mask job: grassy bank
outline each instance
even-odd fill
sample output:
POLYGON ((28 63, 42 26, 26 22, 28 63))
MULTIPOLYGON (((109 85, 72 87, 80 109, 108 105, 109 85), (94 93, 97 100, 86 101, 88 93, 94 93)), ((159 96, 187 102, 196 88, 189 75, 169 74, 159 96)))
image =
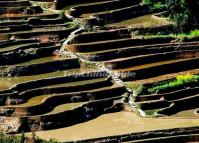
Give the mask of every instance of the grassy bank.
POLYGON ((145 39, 152 39, 158 37, 160 37, 165 38, 170 37, 181 40, 182 41, 191 40, 198 39, 199 37, 199 30, 197 29, 195 30, 193 30, 189 32, 185 33, 172 33, 167 35, 159 33, 155 34, 147 35, 144 36, 145 39))
POLYGON ((184 87, 184 86, 192 83, 196 83, 199 82, 199 75, 179 75, 179 77, 178 75, 174 81, 166 82, 160 85, 155 86, 151 88, 148 88, 148 92, 150 93, 154 93, 163 91, 168 90, 175 88, 176 88, 180 87, 178 88, 184 87))

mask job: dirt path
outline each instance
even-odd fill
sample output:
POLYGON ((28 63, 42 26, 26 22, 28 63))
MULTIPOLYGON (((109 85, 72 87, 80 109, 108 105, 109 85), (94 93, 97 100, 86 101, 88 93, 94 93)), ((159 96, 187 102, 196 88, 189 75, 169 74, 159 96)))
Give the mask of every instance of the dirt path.
POLYGON ((157 119, 141 118, 136 115, 136 114, 129 112, 118 112, 120 113, 116 113, 106 114, 101 116, 93 120, 83 123, 75 125, 70 127, 59 129, 48 131, 42 131, 35 133, 41 138, 48 139, 52 138, 56 139, 60 141, 65 141, 86 139, 93 138, 117 135, 129 133, 146 131, 163 129, 167 129, 181 127, 188 127, 195 126, 199 125, 199 119, 157 119))

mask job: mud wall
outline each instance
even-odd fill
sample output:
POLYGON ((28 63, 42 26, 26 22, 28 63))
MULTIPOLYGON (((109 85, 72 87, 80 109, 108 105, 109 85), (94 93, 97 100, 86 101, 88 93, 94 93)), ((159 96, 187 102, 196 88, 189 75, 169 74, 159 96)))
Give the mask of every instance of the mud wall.
POLYGON ((39 47, 43 45, 38 44, 34 44, 32 45, 20 47, 11 51, 0 53, 1 57, 0 58, 0 66, 10 65, 15 64, 23 63, 25 61, 29 61, 33 59, 42 57, 51 56, 54 51, 59 49, 61 47, 59 46, 51 46, 50 44, 44 46, 47 46, 45 47, 39 47), (49 45, 49 48, 48 46, 49 45))
POLYGON ((132 8, 117 10, 118 11, 113 11, 101 14, 98 14, 94 15, 94 16, 103 21, 107 23, 112 23, 121 21, 125 19, 128 19, 140 16, 144 14, 148 14, 152 12, 148 6, 146 5, 138 5, 134 6, 130 7, 132 8))
POLYGON ((37 88, 45 86, 51 85, 55 83, 57 84, 61 83, 60 84, 65 82, 66 80, 68 83, 71 82, 79 81, 83 80, 99 78, 107 77, 108 75, 109 74, 105 71, 101 71, 97 72, 93 72, 82 74, 80 74, 76 75, 78 74, 73 75, 72 73, 72 75, 59 77, 53 78, 40 79, 40 80, 31 81, 19 84, 16 85, 9 90, 19 91, 20 92, 25 90, 37 88))
MULTIPOLYGON (((88 3, 99 2, 98 0, 83 0, 85 1, 79 0, 66 0, 68 1, 64 0, 57 0, 56 7, 56 9, 63 9, 63 8, 71 5, 80 4, 88 3)), ((105 0, 100 0, 103 1, 107 1, 105 0)))
POLYGON ((188 94, 190 96, 198 94, 199 90, 199 88, 197 87, 191 88, 191 87, 187 89, 180 89, 180 90, 176 88, 175 87, 175 91, 171 91, 170 93, 168 89, 168 92, 165 93, 154 94, 148 95, 140 95, 138 98, 137 96, 137 101, 144 101, 157 100, 161 98, 162 97, 164 97, 165 100, 175 100, 181 98, 187 97, 188 94))
POLYGON ((119 9, 122 5, 122 9, 123 7, 127 7, 139 4, 140 2, 140 0, 133 0, 135 1, 129 0, 121 0, 119 1, 109 1, 105 3, 101 4, 90 5, 80 6, 75 6, 71 8, 75 10, 71 12, 71 14, 72 16, 77 17, 81 16, 83 14, 90 13, 94 13, 102 11, 108 11, 108 9, 119 9))
POLYGON ((79 43, 86 43, 95 42, 97 38, 98 41, 103 41, 108 39, 111 40, 123 38, 128 38, 132 37, 130 35, 130 30, 126 28, 123 29, 117 30, 106 31, 96 32, 98 33, 94 32, 89 32, 85 33, 77 34, 74 38, 70 43, 72 44, 79 43))
POLYGON ((199 66, 197 63, 199 62, 199 59, 192 59, 184 61, 183 61, 169 64, 156 66, 155 67, 151 67, 138 70, 133 71, 129 71, 126 75, 130 74, 128 73, 130 72, 134 72, 132 73, 136 75, 132 77, 133 76, 128 77, 124 77, 123 80, 127 81, 128 80, 137 80, 147 78, 153 77, 165 74, 178 72, 181 71, 186 71, 186 70, 198 68, 199 66), (179 68, 176 68, 177 67, 179 68))
MULTIPOLYGON (((86 140, 80 140, 75 142, 80 143, 90 143, 97 142, 95 143, 110 142, 108 143, 120 142, 137 141, 142 140, 139 142, 143 142, 144 139, 157 138, 173 136, 186 135, 194 134, 198 134, 199 132, 199 127, 190 127, 186 128, 180 128, 168 129, 162 130, 150 131, 137 133, 123 134, 125 135, 112 136, 99 138, 86 140)), ((150 142, 154 142, 153 140, 150 142)), ((160 138, 159 142, 161 140, 160 138)))
POLYGON ((76 44, 67 46, 67 49, 74 52, 89 52, 98 51, 114 49, 118 49, 122 47, 136 46, 152 44, 156 44, 167 43, 171 41, 172 41, 173 38, 163 38, 145 39, 138 39, 124 38, 124 39, 108 41, 100 41, 100 43, 90 43, 76 44))
POLYGON ((176 51, 163 53, 159 53, 150 55, 144 55, 140 57, 136 58, 132 57, 131 59, 121 61, 111 62, 106 62, 105 65, 107 68, 114 69, 120 69, 129 67, 133 66, 137 66, 141 65, 146 64, 157 62, 172 60, 178 59, 193 58, 199 57, 199 50, 192 50, 188 51, 176 51))
POLYGON ((0 67, 0 69, 4 72, 0 73, 1 76, 7 76, 9 74, 11 76, 26 76, 40 74, 50 72, 54 72, 54 71, 70 69, 74 68, 78 68, 80 67, 78 59, 67 59, 65 60, 55 61, 49 62, 38 64, 34 64, 26 66, 19 66, 8 68, 5 71, 5 67, 0 67))

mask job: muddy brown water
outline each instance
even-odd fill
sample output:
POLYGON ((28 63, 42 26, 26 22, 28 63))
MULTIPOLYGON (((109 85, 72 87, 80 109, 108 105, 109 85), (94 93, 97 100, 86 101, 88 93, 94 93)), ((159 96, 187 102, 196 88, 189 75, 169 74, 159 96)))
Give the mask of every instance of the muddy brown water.
MULTIPOLYGON (((148 131, 164 129, 168 129, 181 127, 185 127, 198 126, 199 124, 199 120, 197 119, 163 119, 143 118, 139 117, 135 114, 131 112, 117 112, 119 113, 114 113, 102 115, 97 118, 84 123, 83 123, 68 127, 54 130, 46 131, 42 131, 36 132, 36 135, 40 137, 40 138, 47 139, 53 138, 58 140, 59 141, 66 141, 88 139, 101 137, 117 135, 140 132, 144 131, 148 131)), ((32 133, 27 133, 28 136, 32 133)))
POLYGON ((49 94, 45 94, 47 95, 36 96, 30 99, 25 103, 21 104, 17 104, 20 106, 30 106, 35 105, 40 103, 47 98, 54 95, 49 94))
POLYGON ((181 111, 171 116, 174 117, 184 117, 187 118, 185 117, 190 118, 198 118, 199 120, 199 116, 195 113, 198 109, 199 111, 199 108, 194 108, 196 109, 193 109, 181 111))
POLYGON ((55 72, 43 74, 36 75, 30 76, 13 77, 1 77, 0 80, 0 90, 3 90, 11 87, 15 85, 16 84, 17 84, 33 80, 37 80, 45 78, 50 78, 59 76, 63 76, 71 72, 79 71, 79 69, 77 70, 68 70, 55 72))
POLYGON ((17 66, 26 66, 34 64, 40 64, 41 63, 54 61, 63 60, 68 58, 69 60, 69 57, 63 57, 65 58, 61 57, 60 57, 56 55, 51 55, 53 56, 44 57, 36 59, 30 60, 30 61, 18 64, 14 65, 17 66))
MULTIPOLYGON (((101 79, 84 80, 85 81, 71 82, 63 84, 51 85, 53 86, 48 86, 45 88, 50 87, 55 87, 53 88, 60 87, 75 86, 86 84, 93 83, 100 81, 103 81, 107 79, 104 78, 99 78, 101 79)), ((22 104, 18 104, 18 105, 23 106, 28 106, 38 104, 40 103, 47 98, 53 96, 53 94, 44 94, 40 95, 36 95, 28 100, 27 102, 22 104)))
MULTIPOLYGON (((188 118, 198 118, 199 120, 199 118, 195 112, 198 110, 199 110, 199 108, 193 108, 195 109, 183 110, 185 111, 180 111, 170 116, 168 116, 172 118, 173 117, 188 118)), ((146 114, 152 116, 156 113, 155 112, 161 111, 163 108, 162 109, 160 108, 161 109, 147 110, 145 112, 146 114)))
POLYGON ((57 106, 50 112, 46 114, 53 114, 61 112, 68 110, 71 110, 82 105, 86 103, 87 102, 79 102, 75 103, 68 103, 57 106))
POLYGON ((0 77, 0 90, 4 90, 10 88, 16 84, 17 84, 29 81, 35 80, 39 80, 45 78, 52 78, 60 76, 73 75, 82 74, 80 73, 85 73, 89 72, 96 71, 96 69, 86 68, 79 68, 77 69, 73 69, 69 70, 59 71, 43 74, 28 76, 12 77, 0 77))

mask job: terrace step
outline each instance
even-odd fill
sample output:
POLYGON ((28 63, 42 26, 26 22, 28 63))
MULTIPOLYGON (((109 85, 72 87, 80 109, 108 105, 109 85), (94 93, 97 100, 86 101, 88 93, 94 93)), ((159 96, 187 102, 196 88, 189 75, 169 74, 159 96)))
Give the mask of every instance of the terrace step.
POLYGON ((22 44, 22 43, 25 44, 36 42, 39 42, 37 40, 27 39, 22 39, 18 40, 14 40, 0 41, 0 49, 5 48, 9 46, 12 46, 22 44))
POLYGON ((86 32, 78 34, 76 34, 74 38, 70 41, 70 44, 77 44, 81 43, 81 44, 85 43, 89 43, 88 44, 93 42, 102 41, 115 40, 117 39, 128 38, 132 37, 130 35, 130 31, 128 29, 124 28, 123 29, 119 29, 107 30, 95 32, 86 32))
POLYGON ((113 49, 101 51, 91 52, 79 54, 82 57, 86 60, 91 61, 100 61, 104 62, 110 60, 114 60, 119 58, 123 58, 133 56, 143 55, 150 54, 161 53, 174 51, 189 50, 194 50, 198 49, 199 43, 197 42, 190 42, 186 43, 182 42, 183 43, 173 43, 157 44, 145 45, 129 47, 123 47, 119 49, 113 49))
POLYGON ((2 34, 0 34, 0 39, 6 40, 11 39, 14 35, 16 38, 17 39, 24 39, 26 38, 33 39, 53 41, 53 39, 54 39, 53 36, 55 37, 55 41, 57 37, 59 40, 65 38, 65 36, 69 35, 72 31, 76 29, 75 27, 69 28, 61 26, 56 26, 58 27, 49 26, 51 27, 45 27, 35 28, 31 30, 20 31, 14 32, 10 32, 2 34), (52 40, 48 38, 52 38, 52 40))
POLYGON ((164 96, 165 98, 165 100, 167 100, 171 102, 174 102, 182 99, 182 100, 196 95, 199 94, 199 88, 197 87, 193 88, 181 90, 179 93, 173 95, 173 97, 169 96, 170 95, 164 96))
POLYGON ((50 94, 43 97, 42 99, 42 96, 40 96, 38 101, 33 104, 30 102, 24 103, 26 104, 17 105, 1 106, 0 109, 4 110, 11 109, 15 109, 13 110, 15 111, 8 115, 8 114, 5 116, 28 116, 44 114, 50 114, 47 112, 50 112, 57 106, 64 104, 74 102, 75 100, 79 100, 75 102, 80 102, 92 100, 98 100, 121 96, 125 91, 124 87, 120 85, 116 84, 111 85, 113 86, 102 87, 102 88, 91 89, 73 92, 58 94, 50 95, 50 94), (38 108, 43 109, 39 111, 38 112, 38 108))
MULTIPOLYGON (((170 101, 168 102, 172 103, 172 106, 165 108, 161 109, 163 110, 158 111, 158 114, 163 114, 168 116, 169 114, 169 116, 174 115, 179 112, 187 110, 190 110, 198 108, 197 99, 198 101, 199 95, 199 94, 195 94, 197 95, 193 95, 186 97, 185 97, 178 99, 170 101)), ((194 114, 193 112, 192 114, 194 114)))
POLYGON ((199 57, 199 52, 198 47, 197 45, 196 50, 187 50, 168 52, 159 53, 144 55, 129 57, 125 58, 121 58, 104 62, 105 67, 107 67, 109 69, 115 70, 120 69, 120 70, 124 68, 135 67, 136 70, 136 66, 140 66, 154 63, 167 61, 172 60, 182 59, 193 58, 199 57))
POLYGON ((47 18, 43 19, 39 17, 35 17, 37 18, 31 18, 28 20, 28 24, 31 25, 35 26, 40 25, 49 25, 53 24, 51 25, 59 24, 63 24, 63 20, 59 17, 57 18, 53 18, 45 19, 47 18))
POLYGON ((33 18, 37 17, 45 19, 45 18, 49 19, 50 18, 58 18, 59 16, 59 14, 55 13, 40 13, 42 14, 29 15, 27 14, 23 15, 19 14, 11 15, 1 15, 0 17, 0 21, 4 21, 17 20, 28 20, 29 18, 33 18))
POLYGON ((109 81, 109 80, 102 78, 104 79, 96 79, 88 81, 89 80, 79 82, 84 84, 76 84, 72 82, 63 84, 61 85, 56 85, 56 83, 50 87, 42 87, 30 90, 26 90, 20 93, 15 97, 15 94, 13 97, 9 96, 12 98, 20 98, 24 100, 25 101, 31 99, 32 97, 44 95, 46 94, 51 95, 64 93, 68 93, 82 91, 94 89, 103 88, 108 86, 112 86, 112 82, 109 81))
POLYGON ((136 39, 128 38, 124 38, 122 39, 110 40, 104 41, 100 41, 88 43, 73 44, 69 45, 66 46, 67 50, 71 51, 72 52, 84 53, 91 52, 95 52, 114 49, 119 49, 123 47, 139 46, 141 45, 158 44, 171 42, 174 39, 172 38, 166 38, 164 39, 160 38, 148 39, 136 39))
MULTIPOLYGON (((23 120, 24 121, 20 123, 22 127, 23 126, 29 124, 28 128, 22 128, 26 131, 30 131, 35 130, 35 131, 39 130, 43 130, 52 129, 70 126, 75 124, 90 120, 91 119, 96 117, 106 112, 103 109, 112 107, 114 101, 120 99, 117 97, 114 98, 111 98, 107 99, 94 101, 86 103, 79 107, 75 108, 71 110, 66 110, 62 112, 59 112, 50 114, 46 114, 35 116, 15 117, 11 117, 12 118, 14 119, 17 118, 21 121, 23 120), (75 118, 77 117, 77 114, 79 118, 75 118)), ((4 116, 2 120, 9 119, 10 117, 5 117, 4 116)), ((20 128, 18 131, 21 132, 20 128)), ((10 132, 12 130, 11 128, 10 132)))
POLYGON ((106 22, 104 23, 112 23, 122 21, 128 19, 133 18, 146 14, 152 13, 152 12, 148 6, 146 5, 142 5, 138 4, 140 5, 136 5, 123 8, 115 10, 110 10, 112 11, 98 13, 94 15, 96 17, 104 21, 106 22))
POLYGON ((167 80, 172 79, 179 75, 192 75, 199 74, 199 69, 195 68, 197 69, 187 70, 186 70, 179 72, 169 74, 161 75, 159 76, 146 79, 139 80, 131 82, 134 84, 145 84, 143 85, 147 84, 151 84, 157 82, 161 82, 167 80))
POLYGON ((36 40, 29 41, 23 40, 19 40, 19 43, 16 42, 18 41, 17 39, 15 43, 13 40, 13 42, 5 44, 5 46, 3 43, 1 47, 0 45, 0 54, 3 54, 9 52, 21 50, 25 50, 29 48, 47 47, 52 46, 59 46, 61 45, 60 42, 56 42, 42 43, 36 40))
POLYGON ((197 64, 196 63, 198 62, 199 58, 194 58, 190 59, 180 60, 175 60, 160 62, 149 64, 138 66, 133 67, 129 68, 120 69, 113 71, 116 72, 123 80, 127 81, 128 80, 134 81, 132 80, 138 80, 150 78, 158 76, 165 74, 175 73, 176 72, 180 72, 186 70, 196 69, 199 68, 197 64), (178 67, 179 68, 174 68, 174 67, 178 67))
POLYGON ((72 16, 76 17, 80 17, 84 14, 88 14, 100 12, 104 11, 108 11, 112 10, 119 9, 126 7, 128 7, 130 5, 135 5, 140 3, 140 0, 134 0, 136 1, 128 0, 113 0, 109 1, 104 1, 96 3, 92 3, 78 6, 74 6, 70 8, 75 10, 71 12, 72 16))
POLYGON ((0 51, 1 59, 0 66, 10 65, 11 66, 18 66, 23 65, 23 66, 28 64, 29 63, 33 63, 34 65, 34 62, 30 60, 38 59, 44 57, 51 56, 54 51, 59 49, 60 48, 60 44, 52 43, 31 43, 29 44, 22 44, 22 45, 7 47, 11 49, 8 49, 8 51, 4 51, 2 54, 0 51))
POLYGON ((158 100, 154 100, 146 101, 138 102, 141 107, 142 110, 150 110, 154 109, 163 108, 169 107, 171 103, 167 101, 159 99, 158 100))
MULTIPOLYGON (((72 6, 78 6, 88 4, 92 4, 90 3, 95 4, 96 4, 102 2, 110 1, 112 0, 100 0, 101 1, 99 2, 99 0, 91 0, 79 1, 68 0, 66 3, 65 0, 59 0, 56 7, 58 9, 68 8, 67 9, 71 7, 72 6)), ((40 0, 36 0, 34 1, 38 1, 40 0)))
POLYGON ((70 69, 79 68, 80 66, 77 58, 73 58, 59 59, 55 60, 52 58, 50 58, 54 60, 49 61, 44 58, 44 62, 41 57, 41 59, 40 60, 32 61, 31 63, 31 61, 26 64, 17 65, 8 67, 6 66, 2 66, 0 67, 2 72, 1 71, 1 76, 5 76, 9 74, 11 76, 27 76, 39 74, 46 73, 54 72, 56 71, 70 69), (49 68, 50 67, 52 68, 49 68))
POLYGON ((29 1, 27 0, 13 1, 14 0, 9 1, 5 1, 3 0, 1 1, 0 2, 0 7, 17 7, 26 6, 30 6, 31 5, 29 1))
MULTIPOLYGON (((21 84, 25 82, 28 82, 38 80, 42 80, 46 78, 55 78, 64 76, 68 75, 72 75, 76 74, 74 75, 81 74, 87 72, 92 72, 97 71, 93 69, 81 68, 77 68, 75 69, 70 69, 59 71, 52 72, 50 73, 46 73, 35 75, 28 76, 12 77, 1 77, 0 84, 0 93, 8 93, 6 92, 12 93, 10 88, 17 84, 21 84)), ((74 81, 76 80, 74 79, 73 79, 74 81)), ((32 83, 31 86, 33 86, 32 83)), ((42 84, 37 84, 40 85, 42 84)))
MULTIPOLYGON (((198 90, 199 88, 197 87, 187 87, 184 89, 176 90, 172 92, 170 92, 159 94, 144 95, 140 95, 137 99, 137 101, 144 101, 157 100, 163 98, 168 101, 178 100, 179 99, 191 96, 198 94, 199 94, 199 90, 198 90)), ((193 85, 196 86, 198 85, 193 85)))
POLYGON ((9 99, 18 99, 29 100, 25 104, 21 104, 13 106, 1 106, 0 108, 3 110, 8 110, 12 109, 16 110, 10 114, 4 114, 7 116, 21 116, 45 114, 48 112, 51 112, 56 106, 76 101, 72 98, 77 97, 83 101, 104 99, 112 97, 117 97, 126 92, 124 86, 113 81, 109 76, 107 72, 102 71, 102 72, 87 73, 85 74, 65 76, 61 77, 51 78, 39 80, 18 84, 6 91, 2 91, 1 99, 5 98, 9 95, 9 99), (35 100, 36 96, 36 103, 30 100, 35 100), (42 109, 43 110, 38 110, 38 107, 42 109), (14 94, 6 94, 4 93, 12 93, 14 94), (97 77, 93 76, 97 74, 97 77), (18 92, 16 95, 16 91, 18 92))
POLYGON ((26 44, 14 45, 1 48, 0 49, 0 54, 2 54, 13 51, 22 50, 26 49, 26 47, 34 46, 40 44, 38 43, 24 43, 26 44))
POLYGON ((171 135, 167 136, 169 135, 154 137, 151 138, 151 137, 147 139, 140 139, 132 140, 130 139, 127 141, 121 143, 146 143, 151 142, 156 143, 163 142, 161 143, 166 142, 185 142, 183 141, 190 142, 197 142, 199 141, 198 137, 199 139, 199 135, 197 134, 187 134, 183 135, 171 135))
POLYGON ((50 18, 34 17, 30 17, 32 18, 29 18, 25 20, 16 20, 2 21, 0 22, 0 26, 5 26, 3 27, 8 26, 8 27, 10 26, 14 26, 23 25, 29 23, 27 24, 32 26, 43 25, 48 25, 55 24, 59 24, 63 23, 63 21, 60 17, 50 18))
POLYGON ((23 25, 27 24, 26 21, 20 20, 11 20, 7 21, 1 21, 0 24, 1 27, 6 27, 7 25, 7 27, 15 25, 17 26, 18 25, 23 25))
POLYGON ((1 26, 0 27, 1 28, 0 31, 1 34, 12 32, 22 31, 27 30, 31 30, 32 28, 30 25, 26 24, 23 24, 19 25, 15 25, 1 26))
POLYGON ((2 7, 0 6, 1 11, 0 14, 6 14, 4 15, 9 14, 7 15, 16 14, 31 14, 29 13, 34 14, 38 14, 43 12, 43 11, 40 6, 30 6, 16 7, 11 7, 13 8, 9 7, 2 7))
POLYGON ((45 114, 48 115, 55 114, 61 112, 67 111, 68 110, 72 110, 78 107, 82 106, 86 103, 88 102, 78 102, 74 103, 70 103, 62 104, 57 106, 51 111, 45 114))
POLYGON ((135 29, 137 28, 138 29, 140 28, 141 29, 149 27, 151 28, 160 27, 165 27, 171 25, 169 26, 173 25, 173 22, 168 20, 167 18, 157 18, 153 15, 156 15, 156 13, 151 13, 149 14, 148 14, 136 17, 137 18, 133 18, 118 22, 114 23, 111 23, 105 26, 106 28, 110 29, 114 28, 127 27, 131 27, 135 29))
POLYGON ((101 78, 106 78, 108 77, 108 73, 105 71, 93 71, 86 72, 85 70, 82 74, 78 69, 77 71, 75 70, 73 71, 72 69, 72 71, 68 73, 65 70, 64 73, 63 73, 49 77, 49 76, 37 78, 30 81, 20 82, 18 82, 7 90, 3 91, 0 91, 0 94, 6 93, 19 92, 23 92, 23 91, 37 88, 44 87, 48 87, 56 84, 57 85, 63 84, 67 82, 68 83, 74 82, 78 82, 86 80, 91 80, 101 78))
POLYGON ((149 7, 145 5, 140 5, 141 1, 139 0, 134 1, 130 0, 124 1, 126 0, 112 0, 110 1, 104 1, 96 3, 87 4, 83 5, 79 5, 71 7, 71 8, 67 13, 67 15, 71 15, 76 18, 79 18, 90 19, 92 16, 101 21, 99 22, 105 24, 109 23, 112 23, 121 21, 135 17, 140 16, 147 13, 151 13, 152 12, 149 7))

